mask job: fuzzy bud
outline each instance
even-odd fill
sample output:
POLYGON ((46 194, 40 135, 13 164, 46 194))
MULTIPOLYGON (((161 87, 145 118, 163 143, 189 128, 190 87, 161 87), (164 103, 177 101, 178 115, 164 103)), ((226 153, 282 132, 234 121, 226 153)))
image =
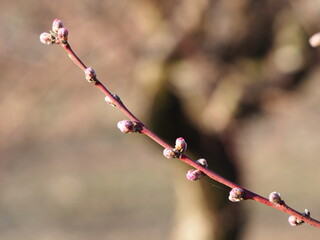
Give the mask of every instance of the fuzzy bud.
POLYGON ((175 149, 180 152, 182 153, 182 152, 186 151, 187 147, 187 144, 185 140, 183 139, 185 138, 180 137, 176 139, 175 145, 175 149))
POLYGON ((312 47, 316 47, 320 46, 320 33, 317 33, 315 34, 311 37, 309 39, 309 43, 312 47))
POLYGON ((46 32, 42 33, 40 35, 40 41, 45 44, 48 44, 49 45, 54 43, 54 40, 51 34, 46 32))
POLYGON ((88 68, 86 68, 84 72, 85 72, 85 76, 86 80, 90 83, 95 83, 96 81, 96 74, 94 70, 90 67, 88 68))
POLYGON ((296 217, 292 215, 288 218, 288 221, 291 226, 298 226, 304 223, 304 221, 300 219, 299 219, 296 217))
POLYGON ((120 131, 124 133, 128 133, 133 132, 133 125, 134 125, 132 121, 128 120, 121 120, 123 121, 119 121, 117 125, 117 126, 120 130, 120 131))
POLYGON ((195 162, 198 164, 206 168, 208 168, 208 164, 206 160, 207 159, 200 158, 202 159, 199 159, 195 162))
POLYGON ((59 29, 57 34, 58 38, 62 43, 66 43, 68 39, 68 32, 67 28, 63 28, 65 27, 59 29))
POLYGON ((244 190, 239 188, 234 188, 230 191, 229 196, 229 198, 228 199, 233 202, 238 202, 243 200, 244 198, 244 190))
POLYGON ((140 132, 142 130, 141 126, 142 125, 138 123, 130 120, 123 120, 118 122, 117 126, 120 130, 121 132, 126 133, 140 132))
POLYGON ((280 193, 276 192, 271 192, 273 193, 270 193, 269 197, 269 201, 277 204, 281 204, 283 202, 281 198, 280 193))
POLYGON ((179 156, 179 155, 174 149, 170 148, 165 148, 163 151, 163 155, 167 158, 169 159, 174 158, 180 157, 179 156))
POLYGON ((63 23, 60 21, 62 20, 56 19, 53 21, 52 28, 53 32, 58 33, 59 29, 62 28, 63 28, 63 23))
POLYGON ((201 171, 194 169, 192 169, 188 171, 186 175, 186 178, 190 181, 195 181, 201 178, 203 175, 201 171))

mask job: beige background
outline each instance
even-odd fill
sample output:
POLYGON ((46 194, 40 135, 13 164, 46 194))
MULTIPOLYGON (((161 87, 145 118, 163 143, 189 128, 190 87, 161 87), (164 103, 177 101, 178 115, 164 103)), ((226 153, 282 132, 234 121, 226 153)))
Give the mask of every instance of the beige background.
MULTIPOLYGON (((104 96, 85 81, 82 72, 74 66, 60 46, 47 46, 39 43, 39 34, 50 29, 53 19, 60 18, 69 30, 71 44, 87 65, 95 69, 100 80, 116 93, 140 119, 147 121, 154 93, 161 83, 162 65, 180 40, 199 26, 207 31, 208 38, 194 48, 212 45, 217 49, 236 45, 230 51, 232 61, 219 59, 217 51, 190 54, 171 67, 171 83, 185 102, 191 119, 205 131, 222 133, 225 129, 232 129, 236 152, 239 157, 240 172, 245 186, 265 196, 274 191, 279 191, 287 203, 298 210, 309 209, 315 218, 320 218, 319 189, 320 123, 320 87, 319 50, 311 50, 307 42, 309 36, 320 29, 320 2, 316 0, 292 1, 266 1, 266 8, 258 6, 257 11, 268 14, 269 9, 278 9, 270 24, 273 43, 261 57, 240 54, 236 44, 245 35, 252 34, 252 42, 264 42, 258 35, 265 30, 247 28, 257 19, 248 17, 240 10, 251 1, 171 1, 164 1, 168 14, 164 14, 157 1, 138 0, 134 1, 34 1, 2 0, 0 4, 0 116, 0 238, 4 240, 37 239, 42 240, 121 239, 169 239, 173 226, 174 198, 172 177, 175 172, 170 162, 161 155, 162 150, 142 135, 123 135, 116 128, 116 122, 126 118, 117 110, 104 103, 104 96), (261 101, 259 112, 239 119, 234 112, 240 101, 254 101, 261 101), (213 94, 207 92, 208 98, 203 98, 207 85, 217 85, 213 94), (299 84, 291 84, 300 70, 299 84)), ((241 203, 249 219, 242 233, 243 239, 319 239, 319 230, 307 225, 292 229, 287 223, 287 215, 250 201, 241 203)), ((186 52, 194 46, 186 42, 186 52)))

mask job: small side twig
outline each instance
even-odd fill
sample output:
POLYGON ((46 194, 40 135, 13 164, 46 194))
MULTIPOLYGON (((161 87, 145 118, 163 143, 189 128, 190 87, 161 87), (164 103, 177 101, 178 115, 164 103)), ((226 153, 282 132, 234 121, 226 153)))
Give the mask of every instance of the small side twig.
MULTIPOLYGON (((68 42, 68 31, 59 19, 54 19, 51 32, 49 33, 42 33, 40 36, 40 42, 47 44, 56 44, 62 46, 68 54, 72 61, 85 73, 85 77, 87 81, 100 89, 106 96, 106 102, 111 105, 119 108, 130 120, 123 120, 118 123, 118 128, 125 133, 137 132, 146 135, 156 142, 164 148, 164 156, 168 158, 177 158, 196 169, 189 170, 186 176, 188 180, 194 181, 199 179, 205 175, 214 180, 230 188, 229 200, 233 202, 238 202, 244 200, 254 200, 261 203, 291 215, 288 220, 291 226, 298 226, 305 222, 313 226, 320 228, 320 222, 317 220, 310 217, 310 213, 307 209, 302 213, 299 212, 288 206, 281 198, 279 193, 273 192, 269 195, 269 199, 265 198, 226 179, 209 169, 205 159, 200 159, 195 161, 183 153, 187 150, 187 144, 183 138, 178 138, 174 147, 171 146, 163 140, 148 128, 132 113, 127 108, 118 96, 110 92, 98 79, 95 72, 91 67, 87 67, 74 52, 68 42)), ((319 37, 316 40, 320 43, 319 37)))

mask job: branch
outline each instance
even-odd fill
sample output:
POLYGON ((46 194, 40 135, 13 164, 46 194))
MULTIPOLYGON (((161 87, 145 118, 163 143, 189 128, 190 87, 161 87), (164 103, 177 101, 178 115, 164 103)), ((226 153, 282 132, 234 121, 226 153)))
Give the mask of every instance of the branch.
POLYGON ((168 158, 177 158, 196 169, 189 170, 186 176, 188 180, 195 181, 206 175, 212 179, 230 188, 229 200, 233 202, 238 202, 242 200, 253 200, 274 208, 290 215, 288 220, 291 226, 298 226, 305 222, 313 226, 320 228, 320 222, 317 220, 310 217, 310 213, 307 209, 302 213, 299 212, 288 206, 281 198, 279 193, 273 192, 269 195, 269 199, 265 198, 226 179, 209 169, 205 159, 193 160, 184 153, 187 148, 187 144, 184 139, 180 137, 176 141, 175 147, 171 146, 159 137, 145 125, 132 113, 127 108, 118 96, 112 93, 97 79, 95 71, 91 68, 86 66, 75 53, 68 42, 68 31, 59 19, 54 19, 51 32, 49 33, 43 33, 39 36, 41 42, 49 45, 53 44, 57 44, 63 47, 75 64, 85 73, 85 77, 87 81, 97 87, 106 95, 105 99, 108 104, 118 107, 130 120, 123 120, 118 123, 118 127, 122 132, 127 133, 135 132, 143 134, 149 137, 164 148, 163 155, 168 158))

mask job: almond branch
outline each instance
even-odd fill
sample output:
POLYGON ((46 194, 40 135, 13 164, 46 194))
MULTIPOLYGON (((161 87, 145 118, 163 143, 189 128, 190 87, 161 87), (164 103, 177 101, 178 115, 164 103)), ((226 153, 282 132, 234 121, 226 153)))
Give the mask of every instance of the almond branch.
POLYGON ((281 198, 279 193, 273 192, 269 195, 269 199, 265 198, 226 179, 209 169, 205 159, 193 160, 184 153, 187 148, 187 142, 182 138, 177 138, 175 147, 173 147, 158 136, 145 125, 132 113, 128 109, 117 95, 113 94, 97 79, 95 71, 91 67, 87 67, 74 52, 68 42, 68 31, 59 19, 54 19, 52 26, 52 30, 48 33, 42 33, 40 36, 40 42, 47 44, 56 44, 62 46, 66 51, 73 62, 85 73, 85 77, 87 81, 97 87, 106 95, 105 99, 110 105, 118 107, 130 120, 123 120, 118 123, 118 128, 125 133, 135 132, 143 134, 149 137, 164 148, 163 155, 168 158, 177 158, 196 169, 189 170, 186 176, 188 180, 195 181, 206 175, 210 178, 230 188, 229 200, 233 202, 238 202, 242 200, 253 200, 274 208, 290 215, 288 221, 293 226, 298 226, 305 222, 313 226, 320 228, 320 222, 317 220, 310 217, 310 213, 307 209, 302 213, 299 212, 288 206, 281 198))

